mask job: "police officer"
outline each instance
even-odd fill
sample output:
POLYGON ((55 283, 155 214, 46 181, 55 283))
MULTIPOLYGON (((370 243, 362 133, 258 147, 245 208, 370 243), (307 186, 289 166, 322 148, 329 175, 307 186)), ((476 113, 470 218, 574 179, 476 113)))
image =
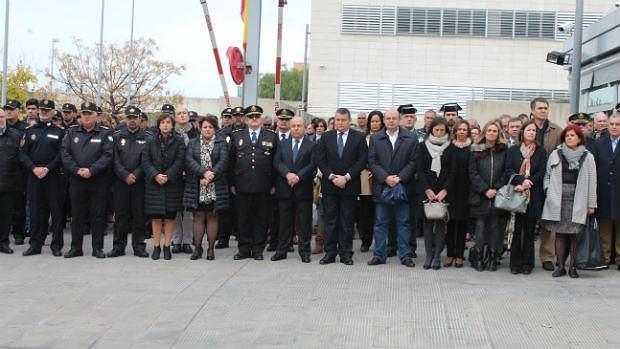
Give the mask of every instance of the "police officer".
POLYGON ((196 129, 198 134, 200 133, 197 126, 197 120, 199 116, 197 112, 195 111, 188 111, 189 121, 192 125, 193 129, 196 129))
POLYGON ((144 130, 148 129, 148 116, 145 112, 141 112, 140 117, 140 128, 144 130))
MULTIPOLYGON (((219 213, 218 218, 219 223, 218 226, 218 241, 215 247, 217 249, 228 248, 231 234, 236 231, 235 198, 234 194, 230 192, 230 208, 219 213)), ((240 107, 236 107, 234 108, 225 108, 221 113, 223 127, 218 130, 217 136, 225 140, 229 144, 233 130, 241 129, 246 127, 244 108, 240 107)), ((229 170, 229 178, 228 182, 231 186, 233 182, 232 174, 233 172, 229 170)))
POLYGON ((112 163, 113 150, 112 145, 113 140, 109 129, 97 124, 97 116, 98 106, 93 103, 82 103, 80 108, 81 114, 81 125, 71 127, 68 131, 62 145, 62 160, 70 181, 70 192, 72 207, 72 220, 71 227, 72 237, 71 248, 64 258, 71 258, 84 255, 82 250, 84 226, 88 219, 92 236, 93 257, 106 258, 103 250, 106 202, 108 195, 108 172, 112 163))
POLYGON ((443 116, 448 123, 450 134, 453 134, 453 129, 456 122, 460 119, 459 112, 462 108, 458 103, 454 102, 448 103, 442 105, 438 111, 443 112, 443 116))
POLYGON ((75 105, 70 103, 67 103, 63 104, 61 109, 62 113, 62 122, 65 129, 67 129, 72 126, 77 125, 77 109, 75 105))
POLYGON ((52 122, 52 118, 55 113, 55 104, 53 100, 44 99, 39 102, 39 123, 29 126, 24 133, 21 144, 20 160, 28 172, 27 182, 28 194, 30 201, 31 233, 30 246, 22 255, 27 256, 40 254, 47 236, 48 220, 51 214, 52 243, 50 247, 54 256, 61 256, 61 251, 64 244, 63 239, 64 214, 63 205, 65 187, 62 176, 61 146, 66 131, 52 122))
POLYGON ((134 106, 127 106, 125 110, 126 122, 126 128, 115 132, 113 136, 113 144, 114 154, 113 167, 115 176, 114 185, 114 208, 115 216, 113 248, 106 256, 111 257, 125 256, 128 232, 132 233, 132 245, 135 257, 149 257, 145 250, 144 235, 145 228, 144 221, 144 172, 141 166, 142 153, 151 134, 139 128, 141 110, 134 106))
POLYGON ((235 261, 253 256, 255 260, 263 260, 263 251, 265 247, 271 201, 270 193, 274 191, 273 159, 278 143, 277 135, 273 131, 262 128, 260 119, 263 111, 260 106, 253 105, 246 108, 245 113, 248 129, 239 129, 233 132, 230 141, 230 149, 231 165, 234 186, 231 191, 236 194, 238 241, 238 252, 234 257, 235 261))
POLYGON ((13 212, 14 204, 14 194, 17 189, 17 181, 21 175, 21 166, 18 157, 20 142, 20 133, 15 129, 8 127, 6 120, 6 111, 0 108, 0 253, 12 254, 13 250, 9 246, 9 235, 10 223, 13 212))
MULTIPOLYGON (((16 245, 23 245, 24 243, 26 220, 26 195, 25 170, 23 175, 15 179, 17 186, 14 198, 14 208, 11 225, 13 235, 14 235, 16 245)), ((15 129, 22 136, 28 124, 18 119, 22 105, 18 100, 11 99, 6 102, 4 108, 6 115, 6 126, 15 129)))

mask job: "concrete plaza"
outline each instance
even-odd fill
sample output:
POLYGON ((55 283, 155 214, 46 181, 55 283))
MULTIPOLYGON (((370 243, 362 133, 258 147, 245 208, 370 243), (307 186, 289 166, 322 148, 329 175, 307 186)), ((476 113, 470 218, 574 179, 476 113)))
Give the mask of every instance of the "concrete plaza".
MULTIPOLYGON (((372 254, 355 252, 353 267, 337 263, 321 267, 315 254, 311 264, 302 264, 296 254, 289 254, 289 260, 269 262, 270 252, 264 261, 233 261, 234 248, 216 251, 216 261, 190 261, 187 254, 173 255, 172 261, 141 259, 133 256, 129 247, 127 256, 100 260, 90 256, 90 237, 85 237, 85 257, 70 259, 54 258, 47 246, 41 256, 21 257, 26 246, 14 246, 15 255, 0 255, 1 282, 0 287, 0 347, 19 348, 407 348, 620 348, 620 273, 615 268, 599 272, 582 271, 580 279, 554 278, 538 266, 530 276, 510 275, 505 258, 499 271, 479 273, 468 267, 461 269, 422 270, 420 257, 414 269, 405 268, 394 257, 385 265, 371 267, 365 264, 372 254)), ((106 238, 106 252, 111 246, 111 233, 106 238)), ((65 245, 71 240, 67 232, 65 245)))

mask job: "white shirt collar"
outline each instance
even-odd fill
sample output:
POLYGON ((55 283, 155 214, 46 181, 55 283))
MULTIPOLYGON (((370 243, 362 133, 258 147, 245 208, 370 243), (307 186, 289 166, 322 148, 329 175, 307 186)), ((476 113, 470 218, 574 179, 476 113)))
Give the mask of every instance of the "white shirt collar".
POLYGON ((251 138, 252 132, 256 132, 256 135, 257 139, 259 138, 262 127, 261 129, 260 127, 255 130, 250 129, 252 128, 248 128, 249 136, 250 134, 250 140, 251 138))

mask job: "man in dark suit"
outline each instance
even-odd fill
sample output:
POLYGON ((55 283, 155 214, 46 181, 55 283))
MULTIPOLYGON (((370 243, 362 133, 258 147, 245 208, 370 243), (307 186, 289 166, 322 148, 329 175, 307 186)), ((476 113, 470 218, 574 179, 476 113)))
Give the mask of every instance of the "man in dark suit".
POLYGON ((277 172, 275 181, 279 212, 280 216, 279 237, 276 254, 271 257, 272 262, 286 258, 293 232, 295 218, 299 216, 299 252, 302 262, 307 263, 311 261, 311 250, 310 246, 312 227, 312 215, 313 181, 316 174, 316 169, 314 157, 315 143, 310 140, 308 136, 304 136, 305 128, 303 117, 294 117, 290 122, 290 137, 279 144, 274 161, 274 166, 277 172))
POLYGON ((263 111, 261 107, 253 105, 246 108, 245 113, 247 120, 247 128, 235 130, 231 135, 230 144, 230 167, 232 172, 234 186, 230 189, 236 196, 236 204, 238 223, 238 253, 234 256, 235 260, 245 259, 253 256, 255 260, 263 260, 263 253, 266 243, 266 238, 269 220, 270 206, 271 201, 270 194, 273 190, 273 160, 278 144, 277 136, 273 131, 262 128, 260 119, 263 111))
POLYGON ((374 227, 374 256, 367 264, 372 265, 385 264, 387 258, 386 247, 390 217, 393 213, 395 218, 399 255, 402 264, 408 267, 414 267, 413 254, 409 242, 411 238, 410 209, 409 197, 415 198, 413 182, 416 165, 415 161, 418 142, 417 137, 409 131, 399 126, 399 113, 396 109, 387 110, 384 116, 385 128, 370 137, 369 166, 374 178, 372 185, 372 194, 376 201, 375 205, 376 219, 374 227), (402 188, 405 195, 402 200, 390 204, 380 201, 381 194, 384 188, 402 188))
MULTIPOLYGON (((597 195, 598 203, 596 212, 599 224, 603 251, 606 265, 610 264, 612 255, 615 251, 615 260, 618 270, 620 270, 620 110, 609 118, 608 131, 597 139, 590 148, 597 164, 597 180, 598 186, 597 195), (615 227, 615 245, 614 242, 614 225, 615 227)), ((620 109, 620 103, 617 107, 620 109)))
POLYGON ((322 181, 322 189, 325 217, 326 238, 325 255, 319 263, 324 264, 334 263, 336 255, 340 254, 340 262, 346 265, 352 265, 352 245, 356 200, 361 190, 360 173, 365 167, 367 162, 368 148, 364 133, 351 129, 351 115, 349 110, 345 108, 339 108, 334 115, 335 129, 324 133, 318 144, 316 154, 318 166, 323 174, 322 181))

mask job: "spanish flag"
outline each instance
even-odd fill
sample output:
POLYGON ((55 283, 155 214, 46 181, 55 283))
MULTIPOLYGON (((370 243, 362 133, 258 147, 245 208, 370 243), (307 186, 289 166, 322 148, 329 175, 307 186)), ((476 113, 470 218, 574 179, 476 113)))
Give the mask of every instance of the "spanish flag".
POLYGON ((251 0, 241 0, 241 8, 240 13, 242 20, 244 24, 243 35, 243 45, 244 53, 245 53, 247 46, 247 40, 248 18, 248 11, 249 1, 251 0))

